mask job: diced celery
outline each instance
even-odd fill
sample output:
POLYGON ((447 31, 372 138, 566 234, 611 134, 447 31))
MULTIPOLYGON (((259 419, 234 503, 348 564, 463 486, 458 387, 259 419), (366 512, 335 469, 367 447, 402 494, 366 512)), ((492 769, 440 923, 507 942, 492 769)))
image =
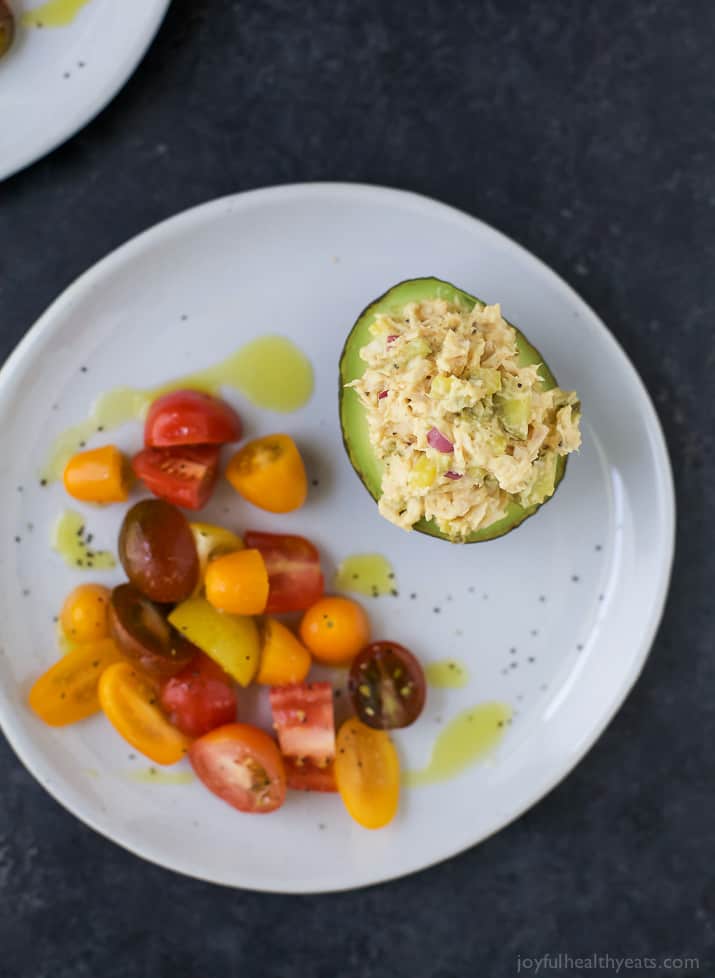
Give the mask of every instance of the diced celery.
POLYGON ((409 477, 409 483, 412 489, 422 489, 427 488, 434 483, 437 473, 437 468, 434 462, 424 454, 416 462, 409 477))
POLYGON ((499 397, 497 408, 501 421, 505 429, 516 438, 523 439, 527 438, 529 421, 531 410, 531 395, 525 395, 517 397, 499 397))
POLYGON ((480 367, 471 372, 471 378, 473 382, 480 382, 482 396, 488 396, 501 390, 502 386, 502 380, 500 371, 496 368, 480 367))
POLYGON ((555 452, 549 452, 534 463, 535 477, 530 488, 521 494, 522 505, 529 507, 533 505, 538 505, 553 494, 555 487, 557 456, 555 452))

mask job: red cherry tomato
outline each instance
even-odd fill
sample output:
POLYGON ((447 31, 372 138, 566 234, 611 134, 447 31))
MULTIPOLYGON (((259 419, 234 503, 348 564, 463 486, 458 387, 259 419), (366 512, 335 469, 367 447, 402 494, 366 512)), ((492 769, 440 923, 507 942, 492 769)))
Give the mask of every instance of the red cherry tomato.
POLYGON ((284 762, 288 788, 295 790, 312 791, 327 793, 338 791, 335 779, 333 762, 320 766, 311 761, 300 761, 284 756, 284 762))
POLYGON ((263 731, 250 725, 235 723, 218 728, 196 740, 189 750, 189 757, 196 774, 209 790, 240 811, 254 813, 268 813, 280 807, 286 798, 286 777, 282 757, 274 740, 263 731))
POLYGON ((426 693, 426 682, 421 664, 410 651, 395 643, 382 641, 370 644, 358 654, 351 664, 348 687, 354 708, 360 720, 366 725, 376 729, 394 729, 408 726, 418 718, 424 706, 426 693))
POLYGON ((170 448, 147 448, 135 455, 132 460, 132 467, 135 474, 154 495, 175 505, 194 510, 200 509, 208 502, 218 478, 220 447, 212 445, 198 445, 170 448))
POLYGON ((144 440, 147 447, 166 447, 184 445, 222 444, 239 440, 242 434, 242 425, 238 415, 231 406, 219 399, 195 390, 178 390, 163 395, 152 403, 145 422, 144 440))
POLYGON ((270 614, 304 610, 320 598, 324 591, 324 580, 321 570, 319 553, 313 544, 304 537, 249 531, 244 536, 246 546, 260 551, 265 561, 269 579, 269 595, 265 613, 270 614))
POLYGON ((160 696, 161 705, 170 720, 181 732, 191 737, 200 737, 216 728, 235 721, 237 702, 236 692, 230 678, 216 663, 203 653, 199 653, 183 670, 164 684, 160 696))
POLYGON ((270 701, 274 724, 282 753, 286 756, 304 760, 312 760, 321 766, 335 757, 334 713, 332 688, 329 682, 310 683, 299 683, 288 686, 272 687, 270 691, 270 701))

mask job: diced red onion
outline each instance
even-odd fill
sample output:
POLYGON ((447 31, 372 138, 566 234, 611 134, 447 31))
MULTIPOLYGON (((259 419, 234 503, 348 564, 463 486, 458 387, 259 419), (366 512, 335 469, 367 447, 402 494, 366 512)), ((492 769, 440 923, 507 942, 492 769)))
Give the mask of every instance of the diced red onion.
POLYGON ((458 480, 462 478, 462 474, 450 470, 445 472, 445 476, 449 479, 454 480, 458 480))
POLYGON ((439 430, 433 427, 430 430, 427 435, 427 440, 429 445, 436 450, 442 453, 449 453, 453 451, 453 443, 448 440, 439 430))
POLYGON ((378 395, 378 400, 384 398, 388 396, 388 391, 386 390, 382 390, 378 395))
POLYGON ((393 342, 397 339, 399 338, 399 334, 394 334, 392 335, 388 335, 386 339, 386 341, 388 344, 393 342))

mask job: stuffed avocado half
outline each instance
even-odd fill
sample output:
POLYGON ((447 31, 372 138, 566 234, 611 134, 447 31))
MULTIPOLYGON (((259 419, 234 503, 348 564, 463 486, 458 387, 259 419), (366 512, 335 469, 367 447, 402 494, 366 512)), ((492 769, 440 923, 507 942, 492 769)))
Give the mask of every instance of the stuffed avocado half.
POLYGON ((576 393, 561 390, 542 357, 521 332, 502 318, 499 305, 487 305, 459 288, 435 278, 419 278, 399 283, 364 309, 348 336, 340 361, 340 418, 345 446, 353 467, 378 505, 382 515, 396 525, 455 542, 480 542, 504 535, 524 521, 552 496, 564 473, 567 455, 580 447, 580 405, 576 393))

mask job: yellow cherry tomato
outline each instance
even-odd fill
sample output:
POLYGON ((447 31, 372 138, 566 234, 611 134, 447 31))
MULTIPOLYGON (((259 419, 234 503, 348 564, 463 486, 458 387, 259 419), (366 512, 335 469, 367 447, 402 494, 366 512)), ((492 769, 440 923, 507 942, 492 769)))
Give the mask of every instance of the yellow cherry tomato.
POLYGON ((101 676, 98 690, 101 707, 111 723, 123 738, 138 751, 156 763, 163 765, 171 765, 183 759, 192 741, 170 723, 160 708, 158 688, 156 684, 128 662, 119 662, 109 667, 101 676))
POLYGON ((302 682, 306 677, 310 669, 312 660, 310 654, 289 629, 277 620, 269 618, 264 622, 263 631, 260 664, 256 679, 257 683, 270 686, 279 686, 302 682))
POLYGON ((200 569, 200 578, 197 587, 197 593, 202 587, 205 574, 209 561, 217 557, 243 549, 244 545, 242 539, 231 531, 217 525, 201 522, 191 522, 189 526, 193 534, 199 559, 200 569))
POLYGON ((364 609, 354 601, 341 597, 324 597, 319 600, 306 611, 300 624, 300 636, 303 642, 317 660, 326 664, 339 665, 348 663, 369 642, 369 622, 364 609))
POLYGON ((227 613, 242 615, 253 615, 260 614, 265 610, 269 591, 269 580, 265 561, 260 551, 253 549, 245 549, 213 559, 207 567, 205 578, 206 599, 216 608, 227 613))
POLYGON ((387 733, 368 727, 355 718, 349 718, 341 725, 337 738, 334 772, 339 793, 350 815, 361 825, 370 829, 381 828, 390 822, 396 814, 399 800, 400 780, 400 770, 397 752, 387 733))
POLYGON ((60 614, 60 624, 66 638, 70 643, 79 644, 105 638, 109 635, 108 614, 110 595, 109 589, 97 584, 85 584, 77 587, 67 596, 60 614))
POLYGON ((69 460, 65 468, 63 478, 65 489, 69 495, 81 501, 97 503, 108 503, 124 501, 128 498, 131 478, 128 464, 121 452, 113 444, 77 453, 69 460))
POLYGON ((49 726, 63 726, 79 721, 99 711, 98 684, 103 671, 113 664, 120 662, 122 657, 119 649, 111 639, 106 638, 95 642, 86 642, 73 648, 39 678, 32 687, 28 699, 30 707, 49 726))
POLYGON ((253 619, 224 613, 213 607, 204 597, 193 597, 179 604, 169 615, 169 622, 191 642, 203 651, 243 686, 248 686, 255 675, 259 659, 260 645, 257 626, 253 619))
POLYGON ((307 477, 303 461, 293 439, 284 434, 276 434, 254 440, 243 446, 230 460, 226 470, 226 477, 237 492, 254 505, 274 513, 290 512, 300 507, 305 501, 307 494, 307 477))

